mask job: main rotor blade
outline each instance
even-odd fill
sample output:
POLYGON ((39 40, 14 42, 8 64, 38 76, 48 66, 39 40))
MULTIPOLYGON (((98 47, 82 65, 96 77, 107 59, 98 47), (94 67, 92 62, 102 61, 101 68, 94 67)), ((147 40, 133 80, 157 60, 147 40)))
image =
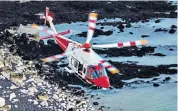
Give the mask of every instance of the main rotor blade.
POLYGON ((96 13, 90 13, 89 16, 89 21, 88 19, 89 23, 88 30, 86 43, 90 43, 91 40, 94 33, 94 30, 96 25, 97 17, 98 14, 96 13))
POLYGON ((67 57, 67 55, 68 55, 75 52, 77 53, 79 51, 84 49, 81 48, 68 52, 60 54, 59 54, 52 56, 41 59, 42 61, 47 62, 51 62, 56 61, 65 57, 67 57))
POLYGON ((65 53, 61 54, 59 54, 45 58, 41 59, 41 60, 45 62, 49 62, 56 61, 62 58, 67 57, 65 53))
POLYGON ((65 37, 59 34, 55 34, 54 32, 49 29, 47 29, 41 26, 39 26, 36 24, 32 24, 32 27, 37 29, 41 31, 43 31, 53 36, 54 37, 59 37, 71 42, 75 43, 81 46, 81 44, 72 40, 65 37))
POLYGON ((133 46, 144 45, 148 43, 148 41, 146 40, 138 40, 136 41, 122 42, 118 43, 108 44, 94 45, 91 46, 94 48, 119 48, 133 46))

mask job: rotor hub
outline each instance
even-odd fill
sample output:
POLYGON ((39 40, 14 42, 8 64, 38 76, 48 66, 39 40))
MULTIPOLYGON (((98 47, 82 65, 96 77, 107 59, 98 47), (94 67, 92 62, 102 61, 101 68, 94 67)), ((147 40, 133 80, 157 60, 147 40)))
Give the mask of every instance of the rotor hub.
POLYGON ((82 45, 83 48, 88 49, 92 46, 90 45, 92 44, 86 43, 82 45))

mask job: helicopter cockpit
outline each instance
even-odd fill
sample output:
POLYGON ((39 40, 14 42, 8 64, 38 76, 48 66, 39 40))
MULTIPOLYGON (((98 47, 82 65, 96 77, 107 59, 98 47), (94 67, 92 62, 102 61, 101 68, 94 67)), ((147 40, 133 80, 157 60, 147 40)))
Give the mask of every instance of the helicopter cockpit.
POLYGON ((87 73, 87 77, 90 79, 94 79, 99 78, 104 76, 108 76, 107 75, 106 71, 103 65, 101 64, 96 65, 98 66, 94 66, 92 65, 88 66, 87 70, 88 68, 87 73))

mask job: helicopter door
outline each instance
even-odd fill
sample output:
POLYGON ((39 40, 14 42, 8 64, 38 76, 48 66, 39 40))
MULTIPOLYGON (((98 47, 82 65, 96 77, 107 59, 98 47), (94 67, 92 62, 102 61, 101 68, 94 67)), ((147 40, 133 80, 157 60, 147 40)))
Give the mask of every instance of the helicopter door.
POLYGON ((79 61, 75 60, 77 59, 71 58, 71 64, 74 69, 74 70, 78 72, 79 61))

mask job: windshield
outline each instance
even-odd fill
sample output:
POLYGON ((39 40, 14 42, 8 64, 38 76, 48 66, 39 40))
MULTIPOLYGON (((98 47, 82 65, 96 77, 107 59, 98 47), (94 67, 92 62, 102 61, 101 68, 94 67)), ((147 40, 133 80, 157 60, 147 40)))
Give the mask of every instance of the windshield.
POLYGON ((88 69, 87 73, 88 71, 87 75, 90 79, 94 78, 98 78, 103 76, 107 76, 106 70, 105 69, 102 64, 97 65, 99 66, 89 66, 88 69))

